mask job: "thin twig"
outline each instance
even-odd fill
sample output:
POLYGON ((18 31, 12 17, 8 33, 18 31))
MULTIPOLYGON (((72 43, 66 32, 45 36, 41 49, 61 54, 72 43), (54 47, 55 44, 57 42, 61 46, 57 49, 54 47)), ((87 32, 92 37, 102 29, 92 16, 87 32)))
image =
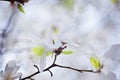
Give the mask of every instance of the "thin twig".
POLYGON ((53 64, 55 64, 57 57, 57 56, 56 54, 53 62, 53 64))
POLYGON ((50 72, 52 78, 53 74, 49 69, 48 71, 50 72))
POLYGON ((56 64, 54 64, 54 67, 57 67, 69 69, 82 73, 83 72, 95 72, 92 70, 81 70, 70 67, 60 65, 56 64))
POLYGON ((38 71, 26 77, 19 79, 21 80, 31 79, 30 80, 33 78, 30 78, 40 73, 40 71, 37 65, 34 65, 34 66, 37 70, 38 71))

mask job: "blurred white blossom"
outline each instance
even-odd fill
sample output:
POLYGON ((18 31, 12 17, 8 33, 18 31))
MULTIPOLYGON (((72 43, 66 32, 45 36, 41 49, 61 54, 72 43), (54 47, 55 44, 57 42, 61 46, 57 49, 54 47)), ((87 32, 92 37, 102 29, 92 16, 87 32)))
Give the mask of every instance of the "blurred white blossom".
POLYGON ((16 62, 12 60, 7 63, 5 68, 3 72, 3 69, 0 73, 0 80, 14 80, 18 78, 20 78, 21 74, 22 75, 20 72, 16 72, 18 71, 20 67, 17 65, 16 66, 16 62))
POLYGON ((117 78, 116 73, 113 72, 115 71, 111 70, 119 64, 115 64, 117 60, 117 63, 120 59, 120 44, 115 44, 113 45, 112 45, 111 49, 101 57, 97 56, 92 56, 90 59, 91 64, 93 68, 94 72, 98 72, 96 73, 85 73, 86 75, 84 76, 88 76, 86 78, 86 80, 92 79, 90 80, 117 80, 117 78))
POLYGON ((43 53, 41 57, 40 58, 40 70, 42 73, 46 66, 46 57, 48 56, 46 56, 48 52, 52 53, 53 51, 61 46, 61 44, 62 43, 58 42, 54 44, 51 43, 51 44, 48 43, 47 45, 47 41, 46 44, 43 45, 44 52, 43 53), (44 47, 44 45, 45 45, 45 46, 44 47))

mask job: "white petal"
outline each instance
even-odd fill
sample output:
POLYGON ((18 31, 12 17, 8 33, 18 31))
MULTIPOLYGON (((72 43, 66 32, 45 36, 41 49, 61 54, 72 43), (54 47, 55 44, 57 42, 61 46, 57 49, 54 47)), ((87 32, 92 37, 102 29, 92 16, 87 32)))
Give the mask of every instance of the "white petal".
POLYGON ((101 72, 99 78, 99 80, 117 80, 116 77, 116 76, 113 72, 109 72, 106 76, 105 74, 101 72))
POLYGON ((109 67, 105 67, 100 71, 102 71, 104 75, 108 75, 110 71, 110 68, 109 67))
POLYGON ((19 77, 22 76, 22 73, 19 72, 17 73, 14 75, 13 74, 13 79, 21 78, 19 77))
POLYGON ((0 73, 0 77, 4 77, 4 74, 2 70, 0 73))
POLYGON ((111 49, 106 53, 105 53, 104 57, 111 59, 114 61, 117 61, 115 60, 120 61, 120 44, 115 44, 113 45, 112 45, 111 49))
POLYGON ((18 71, 20 67, 18 66, 16 66, 12 72, 11 75, 13 75, 18 71))
POLYGON ((15 61, 11 60, 13 61, 9 61, 6 65, 4 72, 4 74, 6 77, 10 76, 13 70, 15 69, 16 65, 15 61))
POLYGON ((43 72, 43 71, 46 66, 46 52, 44 53, 43 54, 40 59, 40 71, 43 72))
POLYGON ((84 75, 83 80, 102 80, 100 78, 100 74, 98 73, 84 73, 83 77, 84 75))
POLYGON ((105 80, 117 80, 116 77, 116 75, 112 72, 111 72, 107 75, 107 79, 105 80))
POLYGON ((102 63, 103 67, 101 70, 104 74, 105 76, 108 75, 111 70, 113 66, 113 61, 110 59, 103 58, 103 59, 102 63))
POLYGON ((0 75, 0 80, 6 80, 5 77, 3 70, 2 72, 1 70, 0 75))

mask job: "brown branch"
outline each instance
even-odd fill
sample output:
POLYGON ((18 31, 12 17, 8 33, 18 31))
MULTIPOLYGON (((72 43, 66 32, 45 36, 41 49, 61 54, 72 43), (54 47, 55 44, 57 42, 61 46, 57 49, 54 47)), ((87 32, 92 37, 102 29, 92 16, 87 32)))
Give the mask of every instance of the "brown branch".
MULTIPOLYGON (((76 71, 81 73, 84 72, 93 72, 94 74, 94 71, 92 70, 81 70, 74 68, 66 66, 59 65, 55 63, 57 59, 58 55, 57 53, 56 53, 52 64, 50 66, 43 70, 43 72, 48 71, 50 72, 52 78, 53 74, 50 70, 52 68, 56 67, 68 69, 76 71)), ((39 69, 35 64, 34 67, 36 67, 38 71, 28 76, 21 79, 19 80, 23 80, 30 79, 34 76, 40 73, 39 69)), ((56 52, 63 52, 62 51, 65 47, 61 48, 60 46, 57 50, 56 48, 56 52), (60 51, 59 51, 59 50, 60 50, 60 51)), ((61 53, 59 53, 59 54, 60 54, 61 53)))
POLYGON ((48 70, 50 73, 52 78, 53 74, 52 71, 48 70))
POLYGON ((95 72, 92 70, 80 70, 75 68, 64 66, 56 64, 54 64, 54 67, 57 67, 69 69, 82 73, 83 72, 95 72))
POLYGON ((57 55, 56 54, 53 62, 54 65, 57 59, 57 55))
POLYGON ((26 77, 18 79, 21 80, 31 79, 29 80, 33 79, 32 80, 34 79, 30 78, 40 73, 40 71, 38 67, 39 66, 34 65, 34 66, 37 70, 38 71, 26 77))
MULTIPOLYGON (((51 68, 58 67, 72 70, 82 73, 83 72, 93 72, 94 74, 94 71, 92 70, 81 70, 74 68, 66 66, 64 66, 56 64, 53 64, 47 68, 43 70, 43 72, 48 71, 50 72, 52 78, 53 74, 50 70, 51 68)), ((34 73, 29 76, 28 76, 24 78, 20 79, 21 80, 32 79, 30 78, 40 73, 40 71, 38 71, 34 73)), ((37 68, 38 68, 38 67, 37 66, 37 68)))

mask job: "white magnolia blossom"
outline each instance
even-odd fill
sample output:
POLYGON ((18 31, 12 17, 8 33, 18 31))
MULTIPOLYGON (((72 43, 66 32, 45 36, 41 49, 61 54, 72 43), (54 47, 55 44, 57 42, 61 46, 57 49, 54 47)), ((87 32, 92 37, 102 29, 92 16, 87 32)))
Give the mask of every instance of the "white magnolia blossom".
POLYGON ((0 73, 0 80, 14 80, 18 78, 22 75, 20 72, 16 72, 18 71, 20 67, 17 65, 16 66, 16 62, 12 60, 7 63, 5 68, 3 72, 3 69, 0 73))
POLYGON ((61 46, 61 43, 59 42, 57 43, 53 44, 55 45, 51 44, 47 44, 46 42, 45 46, 46 44, 45 51, 41 57, 40 60, 40 70, 42 73, 46 66, 46 53, 50 51, 53 51, 61 46))
POLYGON ((85 78, 84 76, 85 80, 118 80, 116 75, 113 70, 114 67, 118 67, 116 66, 120 64, 116 64, 116 62, 120 62, 120 44, 115 44, 113 45, 112 45, 111 49, 101 57, 98 58, 98 56, 97 56, 98 60, 95 61, 97 61, 101 64, 100 65, 98 69, 92 68, 96 70, 94 71, 99 71, 101 72, 93 73, 84 73, 85 75, 84 74, 85 78))

